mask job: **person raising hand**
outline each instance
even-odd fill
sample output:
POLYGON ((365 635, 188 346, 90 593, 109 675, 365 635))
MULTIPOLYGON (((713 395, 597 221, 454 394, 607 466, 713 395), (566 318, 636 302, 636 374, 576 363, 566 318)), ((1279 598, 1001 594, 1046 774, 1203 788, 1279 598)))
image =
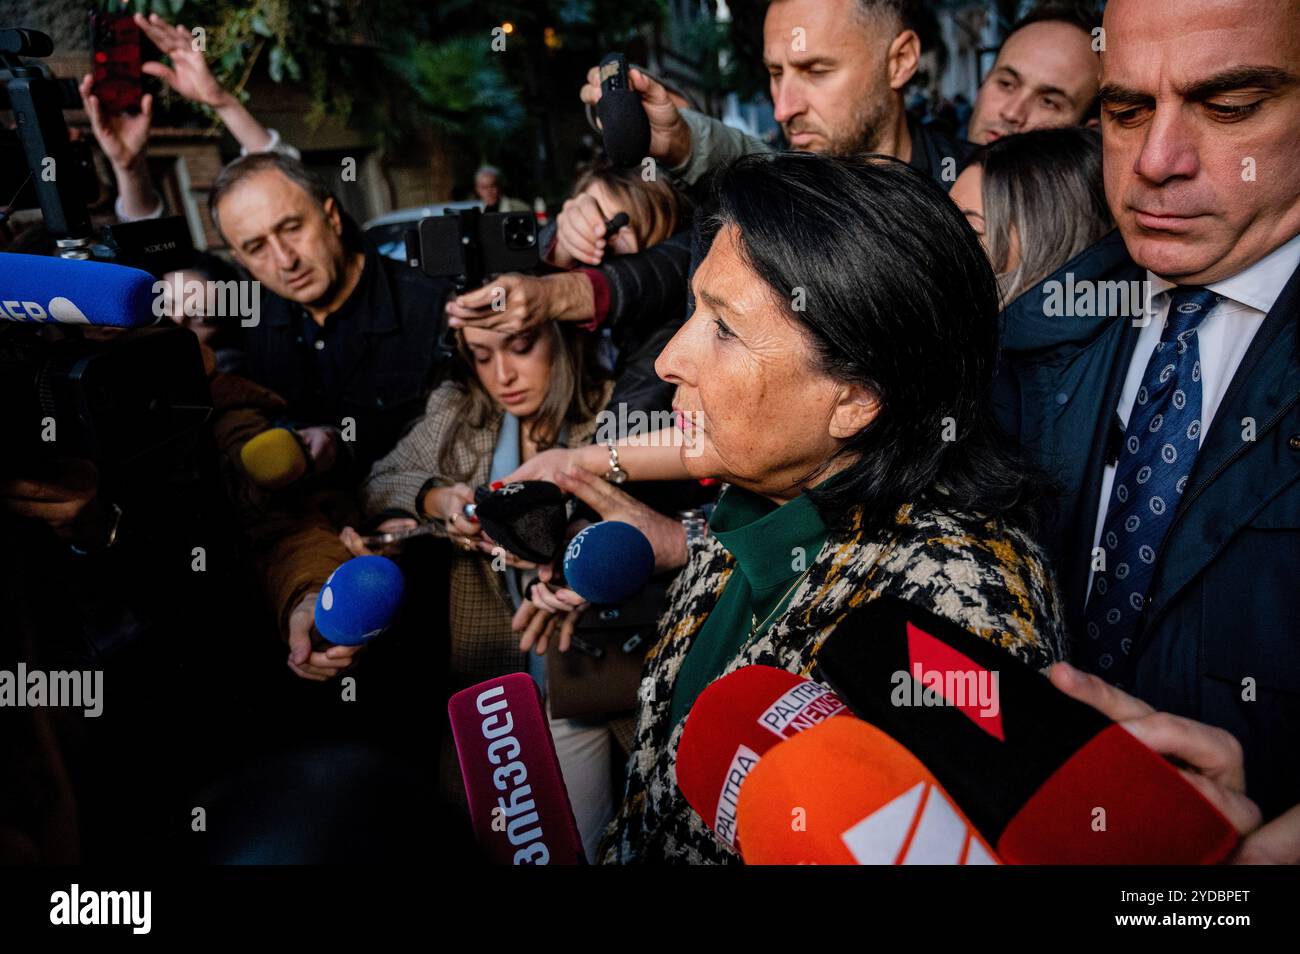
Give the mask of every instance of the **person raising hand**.
MULTIPOLYGON (((262 125, 233 93, 223 88, 210 71, 203 51, 189 28, 182 24, 171 25, 154 13, 147 17, 138 13, 132 18, 144 35, 172 62, 168 65, 155 60, 142 64, 143 73, 157 78, 182 97, 212 109, 241 146, 241 154, 278 151, 297 158, 299 151, 281 141, 279 133, 262 125)), ((152 94, 143 95, 138 114, 106 112, 93 90, 93 75, 85 74, 78 88, 95 138, 112 166, 118 192, 114 212, 124 221, 161 217, 164 202, 150 180, 144 154, 149 140, 154 102, 152 94)))

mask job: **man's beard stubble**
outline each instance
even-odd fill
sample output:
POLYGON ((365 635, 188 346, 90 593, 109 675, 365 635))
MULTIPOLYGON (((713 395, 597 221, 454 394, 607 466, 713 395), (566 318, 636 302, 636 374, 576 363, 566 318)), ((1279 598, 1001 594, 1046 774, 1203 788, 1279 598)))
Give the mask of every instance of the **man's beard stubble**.
POLYGON ((784 125, 783 130, 788 142, 794 133, 801 131, 819 131, 827 141, 826 146, 807 150, 817 154, 833 156, 846 156, 878 152, 886 129, 892 120, 888 100, 879 100, 863 101, 854 117, 853 125, 849 131, 838 136, 827 136, 824 130, 810 130, 796 123, 784 125))

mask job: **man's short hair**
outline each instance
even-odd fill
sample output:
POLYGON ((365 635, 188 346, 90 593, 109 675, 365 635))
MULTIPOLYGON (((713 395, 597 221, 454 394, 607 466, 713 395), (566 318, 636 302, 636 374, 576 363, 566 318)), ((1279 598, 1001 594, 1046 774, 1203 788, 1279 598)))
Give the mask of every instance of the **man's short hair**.
POLYGON ((855 0, 856 9, 863 18, 871 18, 884 14, 896 17, 902 28, 916 31, 923 41, 923 48, 926 48, 924 32, 925 20, 925 11, 921 0, 855 0))
POLYGON ((494 166, 485 164, 477 169, 474 175, 475 180, 482 176, 489 175, 496 179, 500 182, 502 177, 500 169, 494 166))
MULTIPOLYGON (((1002 41, 1003 45, 1018 31, 1033 24, 1051 22, 1060 22, 1075 26, 1090 38, 1094 36, 1094 31, 1101 27, 1102 17, 1099 5, 1089 2, 1068 2, 1068 0, 1049 0, 1035 6, 1024 16, 1015 22, 1002 41)), ((1085 121, 1098 118, 1100 114, 1100 99, 1098 95, 1090 102, 1083 115, 1085 121)))
POLYGON ((306 192, 319 204, 323 206, 326 199, 333 198, 331 191, 300 161, 280 153, 266 152, 245 155, 227 164, 218 174, 208 198, 209 213, 215 227, 221 232, 218 210, 219 201, 240 183, 249 177, 265 171, 277 171, 306 192))
POLYGON ((363 250, 364 239, 360 228, 338 201, 336 197, 323 181, 299 160, 277 152, 266 152, 245 155, 227 164, 218 175, 208 198, 208 206, 210 217, 219 234, 224 238, 218 214, 218 205, 222 198, 248 177, 267 171, 277 171, 308 194, 322 209, 327 199, 334 199, 340 215, 344 248, 349 251, 363 250))
POLYGON ((1065 2, 1065 0, 1050 0, 1035 6, 1024 16, 1014 23, 1004 39, 1003 43, 1018 31, 1032 24, 1046 22, 1062 22, 1076 27, 1091 37, 1094 30, 1100 27, 1102 18, 1099 8, 1094 3, 1080 2, 1065 2))

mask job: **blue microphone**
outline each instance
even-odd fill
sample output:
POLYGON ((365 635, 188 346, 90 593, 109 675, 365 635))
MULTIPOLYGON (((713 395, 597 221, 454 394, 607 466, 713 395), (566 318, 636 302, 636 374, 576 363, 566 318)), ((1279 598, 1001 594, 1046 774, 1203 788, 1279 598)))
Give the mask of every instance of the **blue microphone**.
POLYGON ((396 564, 385 556, 367 555, 353 558, 342 564, 330 575, 318 596, 314 613, 316 629, 325 639, 334 644, 353 646, 367 643, 389 626, 396 614, 404 593, 404 576, 396 564))
POLYGON ((566 585, 591 603, 603 605, 620 603, 635 595, 648 582, 654 571, 655 556, 651 544, 644 534, 633 525, 619 521, 604 521, 587 526, 571 540, 565 552, 563 568, 566 585))
POLYGON ((0 320, 32 324, 86 325, 131 328, 149 326, 159 321, 153 306, 155 278, 146 271, 115 264, 0 252, 0 320))

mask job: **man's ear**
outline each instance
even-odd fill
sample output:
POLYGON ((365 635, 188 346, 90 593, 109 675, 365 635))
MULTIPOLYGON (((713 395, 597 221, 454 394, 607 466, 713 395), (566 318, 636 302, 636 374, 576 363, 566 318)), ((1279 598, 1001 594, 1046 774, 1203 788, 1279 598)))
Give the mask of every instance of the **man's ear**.
POLYGON ((901 90, 914 76, 918 68, 921 49, 919 37, 915 31, 908 29, 898 34, 891 43, 887 56, 890 86, 895 90, 901 90))
POLYGON ((1084 128, 1099 129, 1100 125, 1099 117, 1095 117, 1095 116, 1088 119, 1084 124, 1084 128))
POLYGON ((870 424, 878 415, 880 408, 879 400, 874 392, 859 384, 849 384, 844 386, 833 409, 828 428, 831 437, 840 440, 850 439, 870 424))
POLYGON ((333 196, 326 198, 322 207, 327 221, 334 232, 338 235, 342 235, 342 224, 339 206, 333 196))

